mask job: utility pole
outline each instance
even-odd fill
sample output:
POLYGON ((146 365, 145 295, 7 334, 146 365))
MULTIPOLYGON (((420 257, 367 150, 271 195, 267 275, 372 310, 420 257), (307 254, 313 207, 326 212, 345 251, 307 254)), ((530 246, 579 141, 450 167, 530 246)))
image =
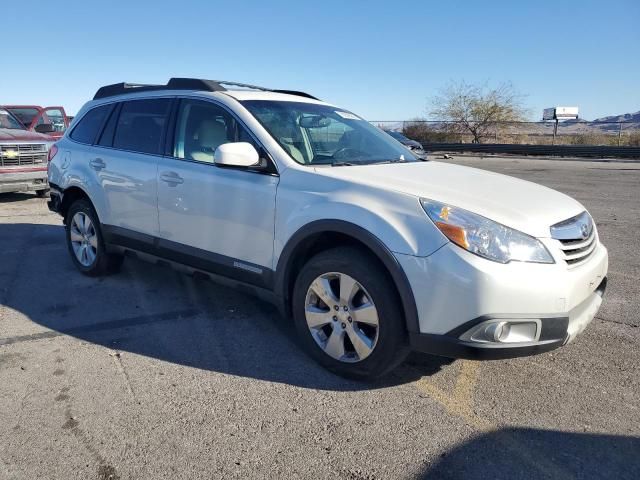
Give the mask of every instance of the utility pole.
POLYGON ((618 124, 619 128, 618 135, 618 146, 621 146, 621 140, 622 126, 622 122, 619 122, 618 124))

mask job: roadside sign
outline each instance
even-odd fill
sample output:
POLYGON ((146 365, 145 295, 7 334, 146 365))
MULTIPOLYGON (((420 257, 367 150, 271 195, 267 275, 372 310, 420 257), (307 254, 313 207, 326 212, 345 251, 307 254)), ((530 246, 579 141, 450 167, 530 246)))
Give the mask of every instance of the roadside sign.
POLYGON ((557 106, 559 107, 545 108, 543 111, 543 121, 553 120, 577 119, 579 110, 578 107, 567 107, 557 106))

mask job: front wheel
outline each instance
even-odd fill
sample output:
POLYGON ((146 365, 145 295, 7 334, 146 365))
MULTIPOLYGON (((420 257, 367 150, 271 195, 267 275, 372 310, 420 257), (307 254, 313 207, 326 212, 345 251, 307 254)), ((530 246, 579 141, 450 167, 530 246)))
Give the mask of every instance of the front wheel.
POLYGON ((292 303, 295 324, 305 350, 316 360, 331 371, 348 378, 369 379, 384 375, 403 361, 408 353, 403 315, 397 293, 387 273, 376 260, 351 247, 341 247, 322 252, 307 262, 298 276, 294 289, 292 303))
POLYGON ((119 269, 124 256, 107 252, 103 239, 98 218, 93 207, 87 200, 82 199, 73 203, 68 211, 65 231, 68 249, 75 266, 84 274, 90 276, 98 276, 113 273, 119 269))

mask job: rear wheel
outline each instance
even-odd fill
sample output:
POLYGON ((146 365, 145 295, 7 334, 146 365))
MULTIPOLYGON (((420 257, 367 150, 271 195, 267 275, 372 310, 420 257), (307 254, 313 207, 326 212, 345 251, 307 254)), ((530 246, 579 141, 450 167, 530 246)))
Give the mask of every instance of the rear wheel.
POLYGON ((91 204, 84 198, 73 203, 67 212, 66 231, 67 246, 76 267, 84 274, 90 276, 98 276, 116 272, 121 266, 123 259, 122 255, 107 252, 103 239, 98 218, 91 204))
POLYGON ((372 258, 351 247, 342 247, 323 252, 312 258, 302 269, 296 281, 293 296, 293 306, 294 321, 305 350, 323 366, 340 375, 352 378, 369 379, 384 375, 403 361, 408 353, 403 315, 395 288, 386 271, 372 258))

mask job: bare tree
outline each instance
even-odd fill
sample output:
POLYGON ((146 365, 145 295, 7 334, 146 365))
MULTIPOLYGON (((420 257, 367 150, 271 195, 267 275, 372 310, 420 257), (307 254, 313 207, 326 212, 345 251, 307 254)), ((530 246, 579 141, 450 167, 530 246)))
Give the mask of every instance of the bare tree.
POLYGON ((503 83, 492 89, 486 84, 479 86, 470 85, 462 81, 451 83, 431 100, 432 108, 429 114, 432 118, 453 123, 446 123, 443 127, 451 133, 464 134, 472 134, 474 143, 481 143, 482 139, 497 134, 499 126, 498 122, 513 122, 526 120, 527 112, 523 106, 524 96, 515 90, 511 83, 503 83))

